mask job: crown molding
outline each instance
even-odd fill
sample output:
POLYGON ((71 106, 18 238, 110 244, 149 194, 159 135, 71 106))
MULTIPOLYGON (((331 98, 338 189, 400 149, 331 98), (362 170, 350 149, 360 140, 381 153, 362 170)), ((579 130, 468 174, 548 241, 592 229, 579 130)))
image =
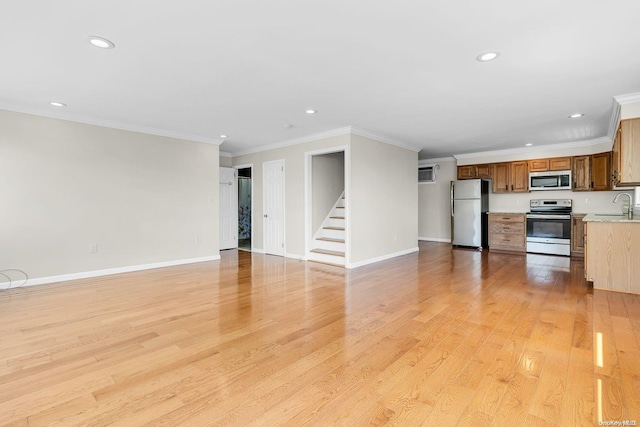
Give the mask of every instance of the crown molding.
POLYGON ((305 143, 327 138, 349 134, 351 131, 350 126, 336 129, 287 140, 275 143, 268 144, 253 148, 230 153, 233 158, 234 157, 262 152, 271 150, 305 143))
POLYGON ((419 165, 422 166, 435 163, 444 162, 451 162, 456 160, 456 158, 452 156, 448 156, 450 157, 433 158, 425 159, 420 159, 418 162, 419 165))
POLYGON ((626 94, 622 95, 614 96, 614 100, 621 105, 632 103, 639 103, 640 101, 640 92, 635 92, 637 93, 626 94))
POLYGON ((621 105, 619 101, 614 98, 612 102, 612 113, 610 119, 607 136, 611 141, 613 141, 619 125, 621 116, 621 105))
POLYGON ((453 157, 458 160, 480 158, 494 156, 513 154, 519 154, 526 152, 543 151, 541 150, 550 151, 577 148, 588 147, 606 143, 611 143, 612 139, 607 136, 588 140, 546 145, 498 150, 490 151, 459 154, 454 155, 453 157))
POLYGON ((403 141, 392 139, 376 133, 352 126, 350 131, 354 134, 381 142, 396 146, 416 152, 420 152, 421 148, 403 141))
POLYGON ((231 153, 224 151, 220 151, 219 153, 220 157, 226 157, 230 158, 232 157, 231 153))
POLYGON ((12 106, 0 103, 0 109, 15 112, 62 120, 121 130, 171 138, 217 145, 219 146, 223 141, 216 138, 211 138, 203 136, 173 131, 159 128, 136 125, 114 121, 99 119, 92 119, 82 116, 70 114, 58 114, 43 110, 30 108, 12 106))
POLYGON ((372 139, 384 143, 396 146, 413 151, 419 152, 420 148, 404 142, 385 137, 381 135, 359 128, 351 126, 348 126, 314 134, 301 137, 265 145, 254 148, 231 153, 232 158, 244 155, 252 154, 295 145, 306 143, 337 136, 353 134, 372 139))

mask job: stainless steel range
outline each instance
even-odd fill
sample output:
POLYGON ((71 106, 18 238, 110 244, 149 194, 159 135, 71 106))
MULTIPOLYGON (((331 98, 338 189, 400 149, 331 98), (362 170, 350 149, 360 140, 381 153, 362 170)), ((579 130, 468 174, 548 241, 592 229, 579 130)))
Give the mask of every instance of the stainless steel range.
POLYGON ((530 212, 526 214, 526 222, 527 252, 570 256, 571 236, 571 223, 572 199, 534 199, 530 201, 530 212))

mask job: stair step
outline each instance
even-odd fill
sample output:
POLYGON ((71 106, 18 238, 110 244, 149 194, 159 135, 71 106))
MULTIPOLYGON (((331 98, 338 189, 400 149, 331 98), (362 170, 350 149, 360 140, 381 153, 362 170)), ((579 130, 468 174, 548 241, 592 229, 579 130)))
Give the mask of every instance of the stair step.
POLYGON ((332 242, 341 243, 345 243, 345 241, 344 239, 325 237, 322 237, 315 239, 318 240, 332 242))
POLYGON ((328 227, 323 227, 323 229, 330 230, 335 230, 344 231, 345 229, 346 228, 342 227, 326 226, 328 227))
POLYGON ((323 254, 328 255, 343 257, 345 256, 344 252, 333 251, 329 250, 321 249, 312 249, 310 252, 323 254))

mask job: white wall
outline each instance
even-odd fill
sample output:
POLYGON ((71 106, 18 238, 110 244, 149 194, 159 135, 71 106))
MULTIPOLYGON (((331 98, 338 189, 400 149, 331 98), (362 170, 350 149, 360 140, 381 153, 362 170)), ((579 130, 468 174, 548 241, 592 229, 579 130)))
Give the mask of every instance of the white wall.
POLYGON ((222 167, 232 167, 232 158, 228 156, 224 155, 220 155, 219 158, 219 166, 222 167))
POLYGON ((263 180, 263 162, 285 159, 285 255, 292 257, 304 257, 305 251, 305 152, 349 145, 350 138, 349 133, 315 141, 239 156, 233 157, 233 165, 253 164, 253 218, 253 247, 259 251, 264 249, 263 238, 263 180))
POLYGON ((218 146, 144 134, 0 110, 0 193, 3 207, 0 211, 0 268, 17 268, 26 271, 32 279, 148 264, 218 256, 218 146), (90 246, 96 244, 98 253, 90 253, 90 246))
POLYGON ((419 198, 419 220, 418 225, 419 229, 418 233, 420 240, 426 240, 451 242, 451 220, 449 207, 450 201, 450 182, 456 179, 457 175, 456 159, 451 158, 449 159, 442 159, 426 160, 419 162, 422 164, 435 164, 439 165, 439 169, 436 174, 436 183, 429 183, 419 184, 418 188, 419 198))
POLYGON ((312 234, 315 234, 330 211, 338 199, 345 189, 345 173, 344 152, 332 153, 312 156, 312 234))
POLYGON ((351 254, 350 263, 356 265, 400 253, 417 250, 418 222, 418 153, 402 148, 357 135, 352 134, 350 151, 351 165, 350 189, 348 191, 351 210, 349 237, 351 244, 351 254))

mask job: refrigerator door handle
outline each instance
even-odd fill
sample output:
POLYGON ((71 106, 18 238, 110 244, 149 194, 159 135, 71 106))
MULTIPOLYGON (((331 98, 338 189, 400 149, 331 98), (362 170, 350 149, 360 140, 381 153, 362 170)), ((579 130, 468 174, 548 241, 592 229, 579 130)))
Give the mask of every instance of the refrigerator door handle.
POLYGON ((450 184, 450 196, 451 212, 451 216, 453 219, 454 215, 454 181, 451 181, 450 184))

